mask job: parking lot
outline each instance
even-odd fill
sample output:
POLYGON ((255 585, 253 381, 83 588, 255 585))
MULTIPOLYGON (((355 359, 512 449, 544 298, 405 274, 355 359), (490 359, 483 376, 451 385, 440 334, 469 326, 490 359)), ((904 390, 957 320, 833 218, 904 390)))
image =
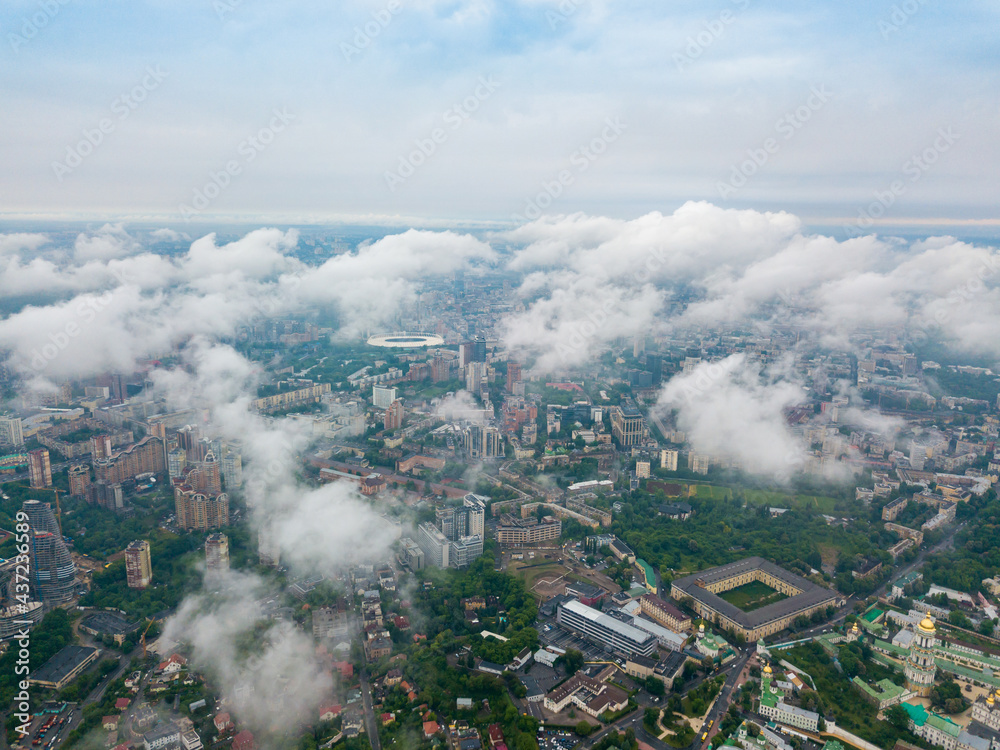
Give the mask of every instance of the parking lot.
POLYGON ((546 631, 543 626, 539 632, 539 638, 544 644, 565 650, 574 649, 579 651, 583 654, 586 661, 614 661, 613 655, 602 648, 594 645, 572 634, 553 622, 550 629, 546 631))
POLYGON ((564 730, 545 730, 539 729, 537 736, 537 740, 540 750, 568 750, 578 744, 579 738, 575 733, 564 730))

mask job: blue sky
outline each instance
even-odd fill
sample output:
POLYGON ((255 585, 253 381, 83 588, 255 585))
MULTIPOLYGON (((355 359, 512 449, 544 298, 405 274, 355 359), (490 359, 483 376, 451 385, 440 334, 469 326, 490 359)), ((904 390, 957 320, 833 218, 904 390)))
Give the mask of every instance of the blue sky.
POLYGON ((689 199, 708 200, 725 207, 790 210, 808 219, 837 221, 867 211, 878 224, 997 219, 1000 116, 996 2, 893 1, 788 3, 727 0, 704 2, 349 0, 334 3, 233 0, 114 2, 7 0, 0 11, 0 89, 4 103, 0 129, 0 215, 9 217, 128 218, 173 221, 230 217, 253 221, 396 220, 509 221, 544 203, 545 213, 585 212, 629 219, 652 210, 670 211, 689 199), (367 42, 356 34, 366 26, 377 31, 367 42))

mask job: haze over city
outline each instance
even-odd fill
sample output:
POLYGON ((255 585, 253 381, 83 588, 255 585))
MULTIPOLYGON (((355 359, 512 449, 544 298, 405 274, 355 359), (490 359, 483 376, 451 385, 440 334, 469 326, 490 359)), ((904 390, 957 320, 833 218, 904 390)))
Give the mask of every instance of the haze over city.
POLYGON ((1000 269, 996 5, 983 2, 660 3, 595 0, 350 0, 336 4, 221 0, 97 4, 80 0, 13 0, 0 9, 3 109, 0 186, 0 749, 231 750, 571 750, 707 750, 1000 750, 1000 500, 1000 269))

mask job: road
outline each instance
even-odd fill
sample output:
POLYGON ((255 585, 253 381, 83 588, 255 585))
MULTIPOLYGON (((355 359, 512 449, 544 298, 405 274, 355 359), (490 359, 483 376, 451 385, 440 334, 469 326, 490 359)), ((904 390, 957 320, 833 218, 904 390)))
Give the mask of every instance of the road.
POLYGON ((367 668, 363 667, 360 673, 360 679, 362 691, 362 698, 364 707, 367 732, 373 750, 381 750, 381 744, 374 712, 370 686, 367 673, 367 668))

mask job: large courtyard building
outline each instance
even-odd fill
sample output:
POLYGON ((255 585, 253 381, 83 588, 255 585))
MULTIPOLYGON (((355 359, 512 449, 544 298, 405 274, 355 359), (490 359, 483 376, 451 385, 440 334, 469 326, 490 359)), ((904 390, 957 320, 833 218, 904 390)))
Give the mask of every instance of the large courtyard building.
POLYGON ((563 627, 577 634, 586 640, 603 648, 607 651, 630 655, 636 654, 648 657, 656 650, 657 640, 654 636, 640 629, 585 605, 576 600, 560 603, 557 614, 557 621, 563 627))
POLYGON ((831 606, 838 606, 843 598, 840 594, 787 571, 761 557, 753 557, 696 573, 673 581, 670 594, 676 601, 689 600, 697 614, 723 628, 730 628, 751 642, 779 632, 790 626, 797 617, 808 617, 831 606), (727 591, 758 582, 788 597, 747 612, 719 596, 727 591))

